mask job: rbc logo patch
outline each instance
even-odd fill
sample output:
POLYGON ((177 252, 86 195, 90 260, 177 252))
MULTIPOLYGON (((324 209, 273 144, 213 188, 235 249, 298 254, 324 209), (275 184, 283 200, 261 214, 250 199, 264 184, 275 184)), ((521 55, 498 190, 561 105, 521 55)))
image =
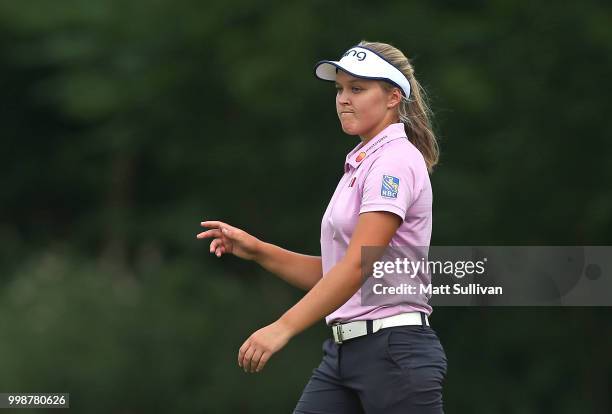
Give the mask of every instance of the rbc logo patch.
POLYGON ((387 198, 397 198, 399 187, 399 178, 393 176, 387 175, 383 175, 381 190, 381 196, 387 198))

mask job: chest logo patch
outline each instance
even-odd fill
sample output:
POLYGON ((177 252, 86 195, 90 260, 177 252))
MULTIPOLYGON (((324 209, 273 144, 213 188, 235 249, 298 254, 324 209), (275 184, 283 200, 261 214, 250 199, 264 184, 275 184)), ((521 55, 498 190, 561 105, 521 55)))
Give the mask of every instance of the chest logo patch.
POLYGON ((381 190, 381 196, 385 198, 391 198, 396 199, 398 194, 399 186, 399 178, 393 176, 387 175, 383 175, 381 190))

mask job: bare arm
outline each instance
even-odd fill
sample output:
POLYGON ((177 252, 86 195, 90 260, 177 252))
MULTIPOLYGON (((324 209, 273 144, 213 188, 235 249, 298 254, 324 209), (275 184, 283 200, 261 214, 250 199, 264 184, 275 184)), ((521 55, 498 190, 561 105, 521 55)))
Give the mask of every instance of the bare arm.
POLYGON ((272 244, 261 241, 243 230, 219 221, 205 221, 200 224, 209 229, 198 234, 197 239, 214 238, 210 245, 210 252, 215 253, 218 258, 225 254, 230 253, 242 259, 255 261, 265 269, 298 288, 309 290, 322 278, 322 266, 321 257, 305 255, 286 250, 272 244))
POLYGON ((322 278, 322 260, 320 256, 311 256, 293 252, 272 244, 260 241, 254 260, 266 270, 276 275, 287 282, 301 289, 308 291, 322 278))
POLYGON ((361 246, 388 246, 397 229, 401 223, 401 218, 393 213, 385 212, 369 212, 361 214, 344 258, 333 267, 306 295, 275 322, 255 332, 244 342, 239 351, 238 364, 248 372, 258 372, 263 368, 271 356, 285 345, 291 338, 332 312, 337 309, 355 294, 362 284, 361 265, 361 246))
POLYGON ((286 312, 278 321, 286 325, 292 336, 302 331, 340 307, 357 292, 363 282, 361 271, 361 246, 387 246, 401 223, 401 219, 397 215, 387 212, 371 212, 361 214, 344 258, 339 262, 327 273, 326 277, 321 279, 300 301, 286 312))

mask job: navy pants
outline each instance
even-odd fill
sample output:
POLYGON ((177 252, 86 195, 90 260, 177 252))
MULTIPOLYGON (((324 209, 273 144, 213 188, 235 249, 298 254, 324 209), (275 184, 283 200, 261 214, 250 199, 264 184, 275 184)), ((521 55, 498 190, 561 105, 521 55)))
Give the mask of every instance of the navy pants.
POLYGON ((359 414, 397 413, 420 414, 443 414, 442 390, 447 368, 446 355, 434 330, 428 326, 410 326, 385 328, 371 334, 349 340, 339 345, 330 338, 323 342, 323 360, 313 372, 294 410, 294 414, 359 414))

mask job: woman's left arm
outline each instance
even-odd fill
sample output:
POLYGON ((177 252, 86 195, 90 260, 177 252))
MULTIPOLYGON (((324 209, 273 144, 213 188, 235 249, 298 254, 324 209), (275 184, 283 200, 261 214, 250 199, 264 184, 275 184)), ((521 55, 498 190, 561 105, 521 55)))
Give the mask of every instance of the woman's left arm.
POLYGON ((238 364, 247 372, 257 372, 261 371, 271 356, 283 347, 293 337, 337 309, 351 298, 358 290, 363 282, 361 271, 361 246, 387 246, 401 224, 401 218, 395 214, 383 211, 361 213, 345 255, 306 295, 275 322, 253 333, 240 348, 238 356, 238 364))

